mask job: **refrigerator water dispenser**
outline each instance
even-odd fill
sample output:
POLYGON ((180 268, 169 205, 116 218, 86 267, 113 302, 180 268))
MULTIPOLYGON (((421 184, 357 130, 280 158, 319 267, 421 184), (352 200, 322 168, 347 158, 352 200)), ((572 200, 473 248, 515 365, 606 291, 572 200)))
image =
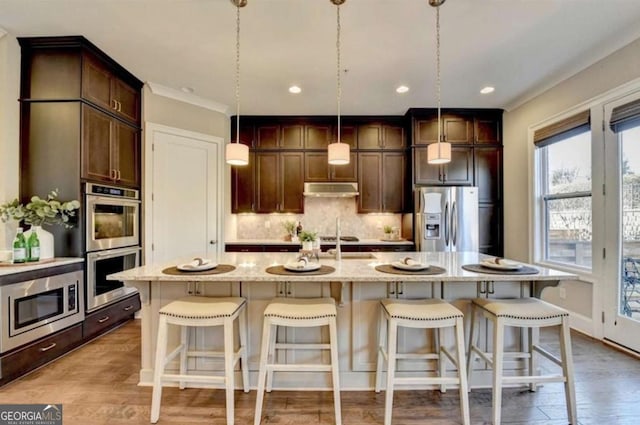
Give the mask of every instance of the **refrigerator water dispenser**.
POLYGON ((424 234, 424 239, 436 239, 440 238, 440 234, 441 214, 424 214, 424 227, 425 225, 424 234))

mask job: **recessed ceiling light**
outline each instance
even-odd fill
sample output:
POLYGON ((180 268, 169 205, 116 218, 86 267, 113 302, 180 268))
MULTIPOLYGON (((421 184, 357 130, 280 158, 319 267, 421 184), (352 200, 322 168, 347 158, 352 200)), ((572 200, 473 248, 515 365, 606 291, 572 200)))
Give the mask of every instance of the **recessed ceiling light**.
POLYGON ((404 85, 400 85, 402 86, 397 87, 396 92, 399 93, 405 93, 409 91, 409 87, 404 85))
POLYGON ((182 87, 181 90, 186 93, 190 94, 194 92, 194 89, 191 87, 182 87))
POLYGON ((290 93, 297 94, 301 93, 302 90, 301 89, 299 86, 294 85, 290 87, 288 89, 290 93))
POLYGON ((481 94, 487 94, 491 93, 495 91, 495 88, 491 86, 487 86, 483 88, 480 91, 481 94))

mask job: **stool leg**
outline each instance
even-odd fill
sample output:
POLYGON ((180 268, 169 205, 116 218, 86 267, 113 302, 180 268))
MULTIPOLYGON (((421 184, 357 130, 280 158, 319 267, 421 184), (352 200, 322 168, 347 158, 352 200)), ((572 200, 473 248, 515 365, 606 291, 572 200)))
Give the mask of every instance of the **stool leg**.
POLYGON ((459 384, 459 393, 461 408, 461 413, 463 425, 470 425, 470 419, 468 395, 468 389, 467 374, 465 368, 465 350, 464 341, 463 318, 456 319, 455 329, 456 345, 457 361, 459 384))
POLYGON ((494 317, 493 355, 493 424, 498 425, 501 423, 502 381, 504 349, 504 325, 502 319, 498 317, 494 317))
POLYGON ((341 397, 340 393, 339 370, 338 341, 337 334, 336 317, 330 317, 329 320, 330 344, 331 360, 332 377, 334 398, 335 418, 335 425, 342 425, 341 416, 341 397))
MULTIPOLYGON (((277 363, 276 358, 276 348, 277 340, 278 326, 273 324, 273 327, 268 345, 269 347, 269 351, 267 363, 271 362, 272 363, 277 363)), ((266 392, 270 393, 272 391, 273 379, 274 374, 273 370, 268 370, 267 373, 266 388, 266 392)))
POLYGON ((470 324, 468 351, 466 370, 467 372, 467 382, 470 389, 471 383, 471 378, 474 365, 473 361, 474 361, 475 354, 474 347, 476 343, 478 335, 478 331, 479 321, 476 325, 476 309, 473 303, 471 303, 470 324))
POLYGON ((256 404, 254 420, 254 425, 260 425, 266 378, 267 370, 267 360, 269 353, 269 344, 271 340, 272 326, 268 317, 264 318, 261 350, 256 399, 256 404))
MULTIPOLYGON (((436 337, 436 353, 439 355, 438 359, 439 377, 445 377, 446 373, 446 357, 444 353, 442 345, 444 342, 445 337, 444 328, 438 328, 433 330, 436 337)), ((446 390, 446 384, 440 384, 440 392, 445 394, 446 390)))
MULTIPOLYGON (((187 371, 187 362, 188 338, 189 326, 181 326, 181 340, 180 363, 180 375, 186 375, 187 371)), ((181 390, 184 389, 186 384, 184 380, 179 382, 179 387, 181 390)))
POLYGON ((577 425, 577 416, 575 390, 573 368, 572 352, 570 334, 569 318, 563 316, 561 328, 561 336, 560 340, 561 344, 561 353, 563 368, 563 372, 566 380, 565 383, 565 394, 570 425, 577 425))
MULTIPOLYGON (((538 357, 534 349, 539 343, 539 337, 540 329, 537 327, 532 327, 528 329, 529 339, 529 375, 533 376, 538 374, 538 357)), ((537 389, 537 383, 530 383, 530 391, 535 392, 537 389)))
POLYGON ((234 334, 233 319, 229 318, 225 318, 223 327, 224 329, 224 354, 225 376, 226 404, 227 425, 234 425, 234 392, 235 388, 234 381, 234 334))
POLYGON ((378 393, 380 392, 382 385, 382 380, 383 356, 383 352, 387 353, 385 346, 385 335, 387 324, 386 316, 385 315, 384 310, 381 305, 380 309, 380 313, 378 319, 378 333, 377 356, 377 361, 375 383, 375 392, 378 393))
POLYGON ((247 348, 247 310, 245 305, 240 313, 239 318, 239 322, 240 354, 240 364, 242 376, 243 389, 246 394, 250 391, 249 382, 249 370, 247 348))
POLYGON ((166 354, 167 334, 168 328, 166 318, 162 315, 160 315, 157 337, 156 357, 154 367, 154 373, 152 399, 150 423, 155 423, 158 421, 159 417, 162 392, 162 376, 164 373, 164 365, 166 354))
POLYGON ((391 318, 388 321, 387 350, 387 382, 385 398, 385 406, 384 425, 391 425, 394 389, 394 384, 396 361, 397 339, 397 323, 395 319, 391 318))

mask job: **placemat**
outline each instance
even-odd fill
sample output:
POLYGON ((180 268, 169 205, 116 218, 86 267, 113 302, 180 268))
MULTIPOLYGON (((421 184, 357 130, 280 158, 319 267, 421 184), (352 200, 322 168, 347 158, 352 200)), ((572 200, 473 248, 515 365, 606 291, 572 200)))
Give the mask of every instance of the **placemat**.
POLYGON ((174 266, 162 270, 162 273, 170 275, 209 275, 220 274, 230 272, 236 269, 236 267, 232 265, 224 264, 218 264, 215 268, 207 270, 201 271, 182 271, 178 269, 174 266))
POLYGON ((332 266, 321 265, 320 269, 315 270, 311 271, 291 271, 286 269, 281 265, 276 266, 267 267, 266 272, 271 274, 278 275, 301 276, 318 275, 322 275, 329 274, 335 271, 335 268, 331 267, 332 266))
POLYGON ((433 275, 440 274, 446 272, 446 269, 437 266, 431 265, 427 268, 422 270, 412 271, 399 269, 394 267, 390 264, 383 264, 375 267, 376 270, 382 272, 391 274, 408 275, 433 275))
POLYGON ((468 271, 489 274, 514 275, 527 275, 538 274, 540 271, 534 267, 524 266, 516 270, 499 270, 493 269, 483 266, 480 264, 468 264, 462 266, 463 269, 468 271))

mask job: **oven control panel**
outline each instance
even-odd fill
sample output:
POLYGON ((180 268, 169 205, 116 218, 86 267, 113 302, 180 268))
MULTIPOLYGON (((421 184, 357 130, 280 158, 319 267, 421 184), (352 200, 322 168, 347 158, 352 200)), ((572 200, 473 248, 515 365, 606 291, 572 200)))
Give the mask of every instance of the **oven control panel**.
POLYGON ((111 186, 88 183, 86 187, 86 194, 89 195, 108 196, 120 198, 134 199, 138 199, 139 194, 137 190, 111 186))

